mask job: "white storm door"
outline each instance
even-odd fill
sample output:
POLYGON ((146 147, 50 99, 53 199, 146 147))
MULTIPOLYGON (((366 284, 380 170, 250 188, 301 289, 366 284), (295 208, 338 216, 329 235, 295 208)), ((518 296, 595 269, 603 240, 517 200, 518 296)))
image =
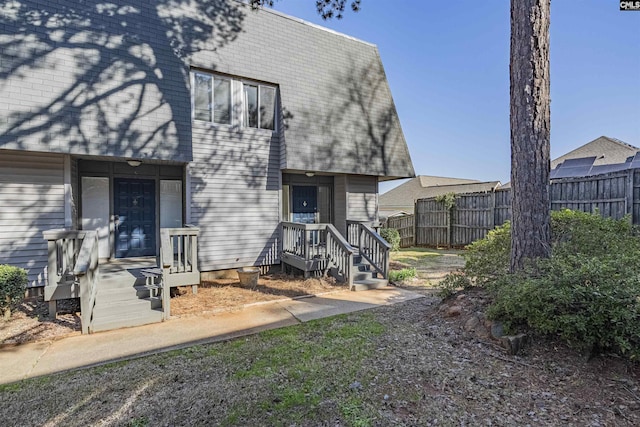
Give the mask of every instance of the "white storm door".
POLYGON ((178 180, 160 180, 160 228, 179 228, 183 227, 182 210, 182 181, 178 180))
POLYGON ((111 254, 109 240, 109 208, 110 204, 109 187, 109 177, 82 177, 81 185, 82 189, 81 199, 82 205, 82 217, 81 224, 83 230, 96 230, 98 233, 99 245, 98 243, 99 258, 109 258, 111 254))

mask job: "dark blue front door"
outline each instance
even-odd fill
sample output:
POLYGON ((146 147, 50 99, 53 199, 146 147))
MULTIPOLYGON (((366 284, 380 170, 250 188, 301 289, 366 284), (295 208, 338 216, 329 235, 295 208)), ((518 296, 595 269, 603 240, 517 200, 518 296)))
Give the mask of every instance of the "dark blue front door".
POLYGON ((311 224, 315 223, 317 210, 317 187, 313 186, 292 186, 292 222, 305 223, 311 224))
POLYGON ((116 221, 115 244, 115 249, 116 258, 146 256, 156 256, 156 225, 155 192, 155 181, 143 179, 114 178, 114 212, 116 221))

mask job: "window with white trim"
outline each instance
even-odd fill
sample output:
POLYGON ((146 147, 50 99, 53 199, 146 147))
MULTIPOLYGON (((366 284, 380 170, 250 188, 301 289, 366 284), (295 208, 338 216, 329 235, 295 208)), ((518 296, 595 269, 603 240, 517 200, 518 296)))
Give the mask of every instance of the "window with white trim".
POLYGON ((195 120, 198 120, 227 125, 231 125, 231 102, 232 96, 230 79, 206 73, 198 72, 192 72, 193 92, 193 116, 195 120))
POLYGON ((274 87, 261 84, 243 83, 242 97, 243 101, 243 116, 242 123, 243 127, 259 128, 270 130, 275 130, 275 110, 276 92, 274 87))
POLYGON ((251 81, 237 80, 201 71, 192 71, 191 75, 192 81, 192 96, 193 118, 195 120, 227 125, 236 124, 242 127, 270 130, 275 130, 276 114, 276 87, 251 81))

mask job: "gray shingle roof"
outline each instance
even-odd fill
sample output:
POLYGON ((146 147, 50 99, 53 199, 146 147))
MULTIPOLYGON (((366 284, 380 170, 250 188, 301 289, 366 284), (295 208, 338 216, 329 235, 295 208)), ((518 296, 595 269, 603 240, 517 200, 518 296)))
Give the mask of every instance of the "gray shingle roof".
POLYGON ((408 181, 397 187, 379 196, 379 207, 381 211, 392 211, 403 210, 413 212, 415 200, 419 199, 432 197, 453 192, 458 194, 465 193, 491 191, 500 185, 499 181, 482 182, 477 180, 467 179, 427 176, 422 175, 408 181))
POLYGON ((624 163, 628 157, 633 156, 640 148, 616 139, 605 136, 601 136, 551 161, 551 169, 555 169, 557 165, 569 159, 585 158, 590 157, 597 157, 593 166, 598 166, 610 164, 624 163))
MULTIPOLYGON (((322 171, 326 172, 371 175, 390 178, 403 178, 416 176, 378 50, 376 46, 270 10, 251 11, 247 9, 241 31, 232 42, 217 49, 215 63, 198 63, 198 55, 194 55, 195 64, 230 74, 277 84, 280 90, 281 105, 285 113, 284 146, 280 156, 282 169, 292 171, 322 171)), ((207 62, 211 56, 202 56, 207 62)))

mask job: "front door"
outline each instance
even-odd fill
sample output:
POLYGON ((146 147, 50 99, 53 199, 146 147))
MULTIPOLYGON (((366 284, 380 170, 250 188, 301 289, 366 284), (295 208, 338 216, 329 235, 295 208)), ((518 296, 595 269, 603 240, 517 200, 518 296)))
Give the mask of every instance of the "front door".
POLYGON ((114 178, 114 213, 116 230, 115 231, 115 254, 116 258, 147 256, 156 256, 156 217, 155 194, 155 181, 146 179, 114 178))
POLYGON ((292 222, 312 224, 316 222, 317 202, 317 186, 292 186, 292 222))

